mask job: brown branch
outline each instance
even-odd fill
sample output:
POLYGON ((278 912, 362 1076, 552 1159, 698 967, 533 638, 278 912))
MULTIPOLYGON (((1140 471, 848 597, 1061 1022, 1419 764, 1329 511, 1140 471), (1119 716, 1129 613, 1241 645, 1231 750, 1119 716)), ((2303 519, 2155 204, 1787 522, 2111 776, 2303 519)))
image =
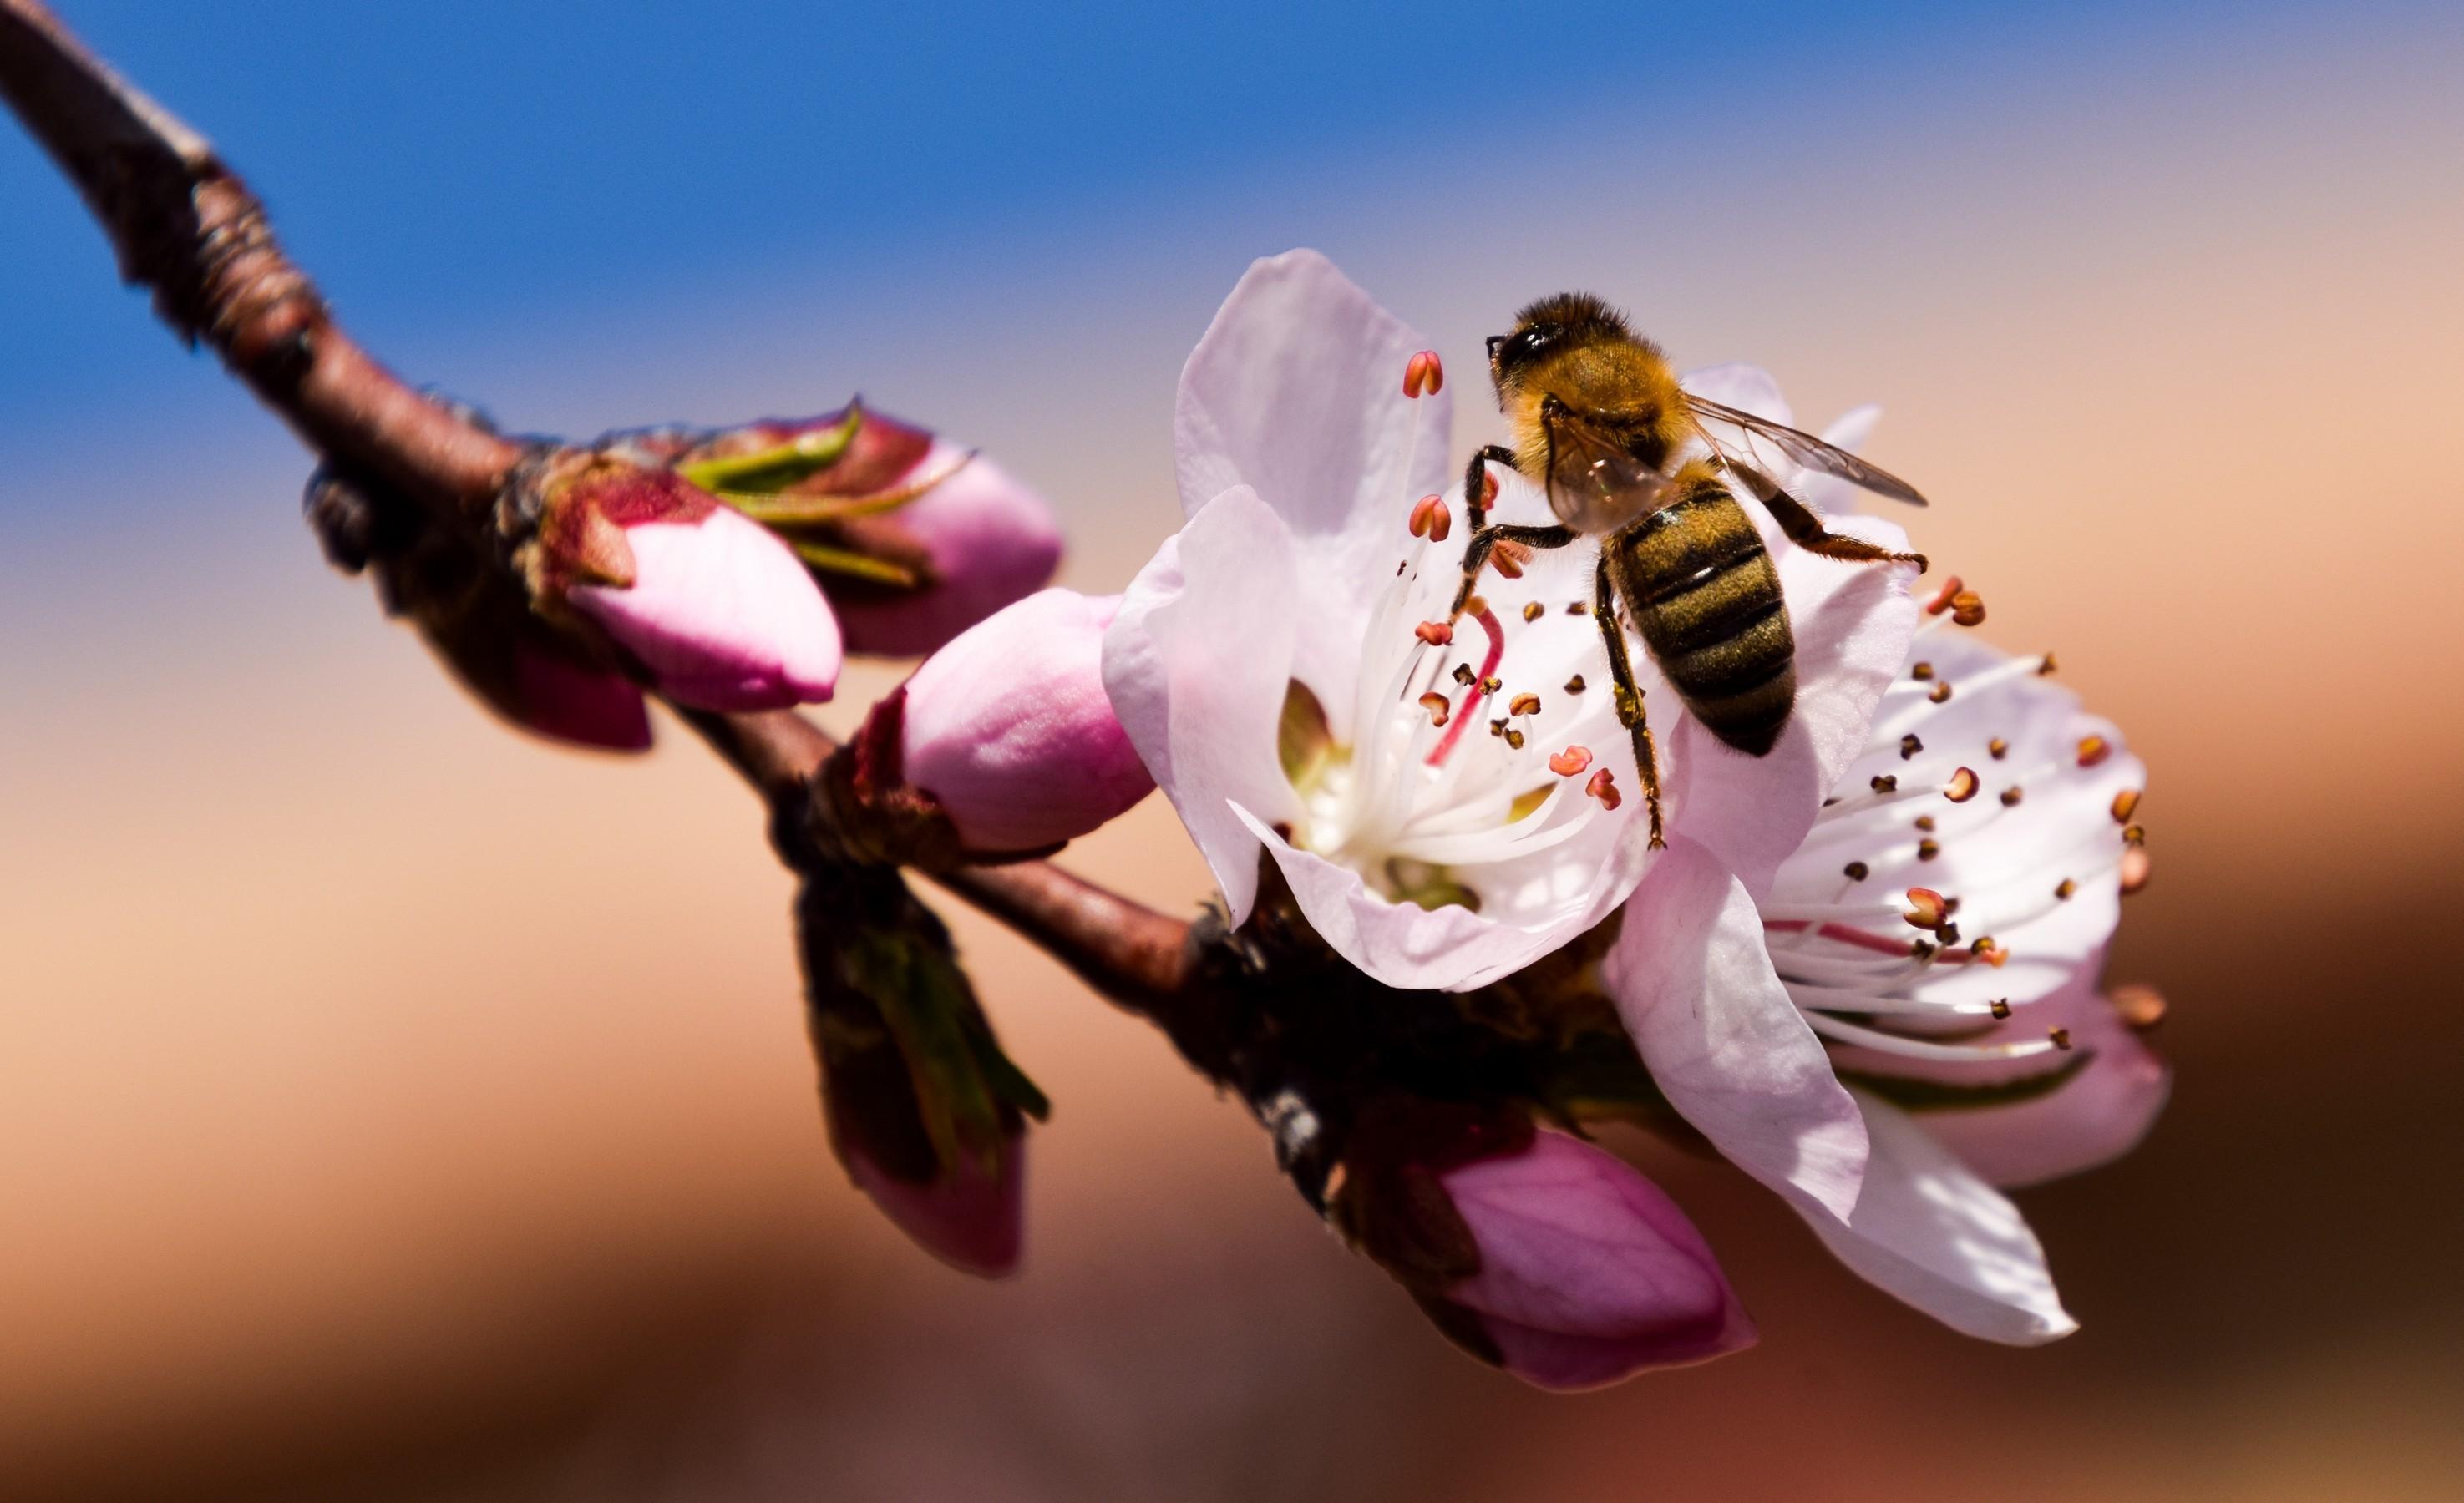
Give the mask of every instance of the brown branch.
POLYGON ((313 450, 371 468, 442 513, 464 517, 489 504, 520 452, 518 446, 476 428, 409 389, 338 329, 312 282, 287 259, 273 236, 261 205, 201 137, 95 58, 35 0, 0 0, 0 92, 75 185, 112 241, 125 279, 151 289, 159 314, 188 342, 209 341, 230 369, 292 425, 313 450))
MULTIPOLYGON (((187 341, 202 340, 321 457, 367 468, 419 500, 435 516, 466 531, 494 503, 523 450, 407 386, 335 325, 313 282, 281 251, 259 203, 205 140, 96 58, 36 0, 0 0, 0 93, 79 191, 115 247, 124 278, 152 290, 159 314, 187 341)), ((966 868, 940 879, 943 884, 1040 945, 1117 1003, 1148 1014, 1180 985, 1188 926, 1038 861, 996 868, 966 868)), ((762 796, 776 817, 806 818, 810 780, 836 743, 795 712, 722 715, 680 709, 689 722, 762 796)))
MULTIPOLYGON (((1189 926, 1040 860, 925 873, 945 888, 1036 942, 1109 999, 1138 1014, 1162 1018, 1186 981, 1189 926)), ((814 776, 837 748, 836 741, 792 711, 725 714, 678 708, 678 713, 762 796, 774 817, 806 818, 814 776)))

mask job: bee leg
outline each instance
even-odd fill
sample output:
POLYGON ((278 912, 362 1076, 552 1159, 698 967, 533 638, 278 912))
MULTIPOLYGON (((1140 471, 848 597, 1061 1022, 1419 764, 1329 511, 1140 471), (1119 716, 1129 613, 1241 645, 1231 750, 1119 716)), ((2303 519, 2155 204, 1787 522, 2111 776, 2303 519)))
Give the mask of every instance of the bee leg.
POLYGON ((1464 482, 1463 502, 1468 524, 1475 533, 1485 525, 1486 465, 1494 461, 1511 469, 1515 467, 1516 457, 1513 451, 1501 446, 1488 445, 1476 451, 1469 462, 1464 482))
POLYGON ((1810 552, 1843 561, 1892 561, 1916 563, 1921 573, 1930 566, 1923 554, 1891 551, 1864 540, 1826 531, 1819 516, 1753 467, 1732 463, 1727 467, 1743 477, 1755 495, 1792 541, 1810 552))
POLYGON ((1554 549, 1572 545, 1579 535, 1567 527, 1555 526, 1493 525, 1477 528, 1466 545, 1461 582, 1446 620, 1449 625, 1460 618, 1473 596, 1481 571, 1499 542, 1510 542, 1536 549, 1554 549))
POLYGON ((1621 724, 1630 730, 1636 763, 1646 801, 1649 822, 1649 847, 1655 849, 1665 847, 1656 747, 1645 714, 1642 690, 1636 685, 1621 626, 1617 619, 1614 581, 1605 549, 1595 571, 1595 617, 1601 632, 1608 658, 1616 708, 1621 724))

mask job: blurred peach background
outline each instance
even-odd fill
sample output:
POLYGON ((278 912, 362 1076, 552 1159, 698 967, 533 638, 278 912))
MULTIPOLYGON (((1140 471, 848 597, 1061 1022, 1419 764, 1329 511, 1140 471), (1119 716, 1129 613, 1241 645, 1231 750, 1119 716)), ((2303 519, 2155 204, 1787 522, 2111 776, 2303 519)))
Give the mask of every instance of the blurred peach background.
MULTIPOLYGON (((2429 43, 2284 44, 2167 79, 2123 68, 2021 99, 1964 94, 1865 110, 1855 140, 1699 139, 1699 173, 1604 193, 1596 222, 1461 226, 1466 186, 1518 169, 1518 141, 1378 148, 1115 211, 1099 237, 1031 225, 881 256, 859 298, 780 269, 720 288, 656 282, 615 326, 572 304, 369 340, 520 426, 568 430, 833 406, 849 388, 984 446, 1056 498, 1078 544, 1066 581, 1116 589, 1175 522, 1168 409, 1179 360, 1250 256, 1311 242, 1434 338, 1460 373, 1520 299, 1574 283, 1628 302, 1683 363, 1758 359, 1816 422, 1869 397, 1889 408, 1875 453, 1937 497, 1920 543, 1988 594, 1997 641, 2059 648, 2066 675, 2147 757, 2155 882, 2128 906, 2113 972, 2166 991, 2175 1102, 2135 1158, 2022 1196, 2084 1332, 2036 1352, 1965 1342, 1856 1282, 1770 1197, 1707 1165, 1648 1158, 1716 1244, 1765 1334, 1745 1357, 1575 1399, 1538 1396, 1455 1355, 1379 1275, 1317 1230, 1242 1112, 1046 961, 961 911, 955 924, 1004 1040, 1058 1103, 1033 1146, 1027 1270, 1004 1285, 973 1283, 907 1248, 845 1181, 825 1148, 783 920, 787 893, 748 796, 673 724, 649 760, 591 759, 515 740, 461 700, 355 584, 326 574, 292 506, 306 465, 276 427, 198 370, 189 409, 131 411, 109 447, 11 453, 0 559, 0 1493, 33 1497, 603 1498, 2436 1497, 2464 1493, 2464 993, 2442 938, 2464 848, 2459 416, 2464 409, 2464 113, 2452 30, 2429 43)), ((1163 906, 1195 904, 1205 873, 1155 801, 1065 858, 1163 906)), ((1614 183, 1626 142, 1571 145, 1570 177, 1614 183)), ((1475 381, 1456 382, 1459 450, 1495 432, 1475 381)), ((896 666, 860 674, 827 718, 844 727, 896 666)))

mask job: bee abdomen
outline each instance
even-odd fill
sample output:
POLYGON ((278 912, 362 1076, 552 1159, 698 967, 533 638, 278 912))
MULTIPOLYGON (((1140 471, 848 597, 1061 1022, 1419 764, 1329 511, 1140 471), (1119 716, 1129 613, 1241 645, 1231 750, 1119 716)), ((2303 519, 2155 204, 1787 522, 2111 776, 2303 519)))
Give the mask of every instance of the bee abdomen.
POLYGON ((1722 486, 1705 481, 1679 501, 1644 518, 1615 539, 1619 583, 1639 632, 1661 669, 1693 713, 1726 744, 1751 754, 1763 755, 1775 744, 1793 709, 1795 687, 1793 634, 1775 569, 1749 517, 1722 486))

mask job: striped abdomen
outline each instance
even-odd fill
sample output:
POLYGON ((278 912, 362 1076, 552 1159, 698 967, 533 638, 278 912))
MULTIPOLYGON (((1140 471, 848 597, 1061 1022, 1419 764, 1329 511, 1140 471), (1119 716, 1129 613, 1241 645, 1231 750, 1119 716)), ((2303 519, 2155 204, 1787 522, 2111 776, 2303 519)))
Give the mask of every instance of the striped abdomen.
POLYGON ((1727 745, 1756 756, 1769 752, 1786 726, 1796 694, 1793 634, 1776 571, 1754 525, 1741 506, 1717 480, 1682 478, 1683 497, 1639 519, 1606 541, 1616 579, 1637 629, 1666 678, 1695 716, 1727 745))

